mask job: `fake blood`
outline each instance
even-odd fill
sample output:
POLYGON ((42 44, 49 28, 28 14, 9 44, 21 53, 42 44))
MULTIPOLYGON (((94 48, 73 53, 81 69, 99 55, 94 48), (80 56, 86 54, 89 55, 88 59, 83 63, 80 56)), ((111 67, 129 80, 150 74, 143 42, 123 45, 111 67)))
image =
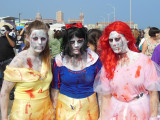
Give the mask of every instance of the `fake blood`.
POLYGON ((28 94, 29 94, 30 98, 34 98, 35 97, 33 93, 33 90, 26 90, 28 91, 24 91, 28 94))
POLYGON ((135 78, 138 78, 140 75, 141 66, 138 66, 135 76, 135 78))
POLYGON ((29 67, 30 68, 34 67, 33 66, 31 59, 32 58, 27 58, 27 64, 29 67))
POLYGON ((28 106, 30 109, 31 105, 30 104, 26 104, 25 110, 25 114, 28 114, 28 106))

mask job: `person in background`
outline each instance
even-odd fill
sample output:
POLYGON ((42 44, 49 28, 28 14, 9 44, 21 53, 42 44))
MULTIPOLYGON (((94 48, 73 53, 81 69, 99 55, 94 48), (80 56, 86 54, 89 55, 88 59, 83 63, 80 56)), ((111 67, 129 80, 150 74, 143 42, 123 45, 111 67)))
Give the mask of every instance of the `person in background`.
POLYGON ((132 32, 134 36, 136 41, 135 40, 136 44, 137 49, 138 48, 139 40, 139 34, 140 34, 138 30, 137 29, 133 29, 132 32))
POLYGON ((150 27, 147 27, 144 31, 144 38, 142 38, 140 42, 139 47, 138 47, 140 52, 142 52, 142 46, 145 40, 150 38, 149 33, 149 31, 150 27))
POLYGON ((29 24, 30 23, 26 23, 23 29, 20 31, 19 36, 21 36, 20 40, 18 41, 20 41, 20 45, 18 51, 18 53, 22 51, 24 48, 26 43, 28 46, 28 43, 25 39, 25 32, 29 24))
POLYGON ((155 27, 151 27, 149 31, 149 34, 150 38, 145 40, 142 47, 142 53, 150 57, 151 59, 154 50, 156 46, 160 43, 159 35, 160 31, 159 29, 155 27))
POLYGON ((90 29, 88 32, 88 45, 91 50, 97 53, 98 53, 97 48, 99 41, 100 36, 101 38, 102 32, 100 30, 96 29, 90 29))
POLYGON ((60 30, 55 30, 54 35, 52 37, 54 38, 50 39, 49 44, 51 50, 51 54, 52 58, 56 58, 54 57, 61 52, 61 49, 62 39, 63 41, 62 36, 62 31, 60 30))
MULTIPOLYGON (((152 55, 151 60, 153 61, 160 66, 160 44, 157 46, 156 46, 152 55)), ((159 94, 159 101, 160 99, 160 92, 158 92, 159 94)))
POLYGON ((56 110, 56 120, 98 120, 99 115, 99 111, 98 107, 96 94, 93 90, 93 86, 94 80, 97 74, 101 68, 101 63, 97 54, 88 48, 87 30, 81 23, 78 23, 74 24, 66 24, 66 29, 63 37, 62 48, 62 53, 59 54, 55 57, 53 65, 53 80, 51 86, 51 95, 54 107, 56 110))
POLYGON ((111 24, 105 28, 102 36, 99 43, 101 48, 100 58, 103 66, 98 74, 94 83, 94 88, 95 92, 97 92, 102 95, 101 108, 101 120, 157 120, 159 100, 158 99, 158 92, 156 92, 160 90, 160 76, 160 71, 156 71, 156 68, 153 63, 149 57, 141 53, 136 52, 138 51, 135 45, 135 39, 133 35, 129 26, 125 23, 120 21, 116 21, 111 24))
POLYGON ((25 47, 25 49, 16 55, 12 61, 6 68, 6 69, 4 73, 4 80, 1 92, 1 112, 2 120, 8 120, 8 112, 9 94, 12 88, 15 86, 15 97, 9 118, 11 120, 54 120, 55 118, 54 114, 55 115, 52 103, 50 97, 49 92, 49 88, 52 78, 51 66, 50 61, 50 57, 48 41, 48 28, 43 22, 36 20, 29 24, 29 25, 26 29, 26 38, 28 41, 29 45, 25 47))
MULTIPOLYGON (((14 37, 13 39, 13 37, 9 35, 10 30, 11 31, 8 25, 4 25, 1 29, 0 45, 0 71, 2 76, 0 80, 0 92, 1 90, 1 89, 3 81, 4 77, 3 79, 4 74, 4 70, 5 70, 7 65, 11 62, 15 55, 13 48, 15 47, 15 41, 16 41, 14 37)), ((14 99, 13 92, 11 92, 10 98, 12 101, 13 97, 14 99)))

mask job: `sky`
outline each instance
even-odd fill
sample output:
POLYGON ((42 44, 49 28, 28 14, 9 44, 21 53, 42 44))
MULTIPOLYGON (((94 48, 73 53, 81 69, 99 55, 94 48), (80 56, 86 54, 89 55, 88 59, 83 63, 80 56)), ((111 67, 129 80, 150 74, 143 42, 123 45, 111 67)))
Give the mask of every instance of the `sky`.
POLYGON ((160 30, 160 0, 5 0, 0 0, 0 17, 12 16, 13 17, 19 17, 19 13, 21 13, 21 19, 35 19, 36 13, 41 13, 43 19, 56 19, 56 12, 61 10, 64 14, 64 19, 67 23, 69 18, 70 19, 79 19, 80 12, 84 12, 84 24, 97 24, 95 23, 100 22, 109 21, 110 22, 114 20, 114 7, 115 9, 115 18, 116 20, 125 22, 130 21, 130 1, 131 1, 131 20, 136 24, 138 24, 138 28, 143 29, 144 29, 150 26, 151 27, 158 27, 160 30))

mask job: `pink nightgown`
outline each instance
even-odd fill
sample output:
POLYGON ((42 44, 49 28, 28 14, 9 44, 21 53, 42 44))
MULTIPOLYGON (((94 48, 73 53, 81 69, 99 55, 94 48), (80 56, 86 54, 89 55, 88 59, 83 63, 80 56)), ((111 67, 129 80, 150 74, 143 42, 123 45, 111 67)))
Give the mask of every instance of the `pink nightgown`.
POLYGON ((96 78, 94 85, 94 90, 99 93, 106 94, 112 93, 111 101, 109 106, 105 106, 107 107, 107 111, 106 116, 104 120, 149 120, 150 115, 149 102, 149 96, 148 91, 160 91, 160 82, 158 76, 159 76, 157 70, 156 72, 156 68, 154 64, 150 59, 150 58, 145 55, 141 53, 138 60, 132 64, 126 67, 118 68, 117 67, 114 74, 114 78, 112 80, 108 80, 105 76, 106 76, 104 67, 102 67, 101 71, 99 74, 96 78), (137 99, 136 96, 140 94, 143 93, 143 96, 137 99))

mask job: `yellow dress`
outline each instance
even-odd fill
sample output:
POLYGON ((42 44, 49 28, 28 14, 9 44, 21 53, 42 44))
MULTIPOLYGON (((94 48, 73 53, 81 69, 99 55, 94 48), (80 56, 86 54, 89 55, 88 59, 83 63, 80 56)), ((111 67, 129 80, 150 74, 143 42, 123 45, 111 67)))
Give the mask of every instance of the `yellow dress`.
POLYGON ((67 96, 60 93, 59 93, 58 97, 58 101, 56 111, 56 120, 98 120, 99 116, 99 112, 97 100, 96 95, 96 93, 92 94, 92 95, 85 98, 79 99, 72 98, 67 96))
POLYGON ((15 97, 9 118, 11 120, 54 120, 55 118, 55 111, 54 111, 52 103, 50 99, 49 93, 49 89, 50 83, 52 79, 52 75, 51 70, 47 71, 45 66, 43 62, 41 72, 38 72, 34 70, 27 68, 14 68, 7 66, 5 71, 4 74, 4 79, 8 81, 15 82, 16 82, 14 96, 15 94, 15 97))

